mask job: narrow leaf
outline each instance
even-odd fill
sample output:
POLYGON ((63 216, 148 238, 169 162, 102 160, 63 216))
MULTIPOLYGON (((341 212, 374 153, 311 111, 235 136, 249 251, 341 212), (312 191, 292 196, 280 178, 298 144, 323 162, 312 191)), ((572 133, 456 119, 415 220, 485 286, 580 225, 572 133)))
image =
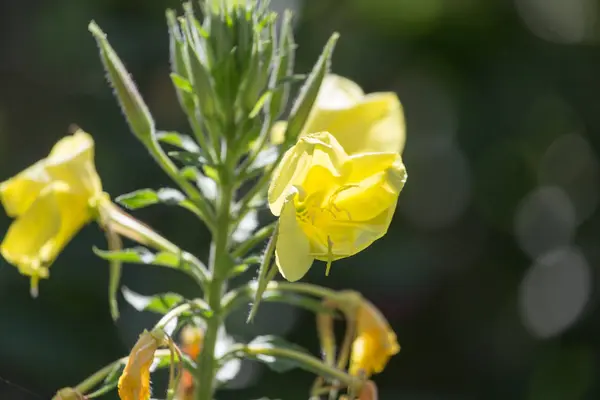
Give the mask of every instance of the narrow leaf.
POLYGON ((184 302, 186 300, 182 296, 176 293, 166 293, 149 296, 145 296, 135 292, 126 287, 122 287, 122 294, 127 302, 138 311, 148 311, 161 314, 165 314, 173 307, 184 302))
POLYGON ((195 204, 185 197, 185 195, 176 189, 168 188, 162 188, 157 191, 149 189, 143 189, 119 196, 114 200, 129 210, 133 210, 142 208, 161 203, 162 204, 182 207, 201 217, 204 217, 200 209, 195 204))
POLYGON ((272 265, 272 260, 277 240, 278 229, 278 225, 276 225, 267 245, 259 270, 259 274, 256 281, 257 287, 251 309, 246 322, 251 322, 256 314, 263 294, 266 289, 268 284, 274 277, 273 271, 277 272, 277 267, 272 265))
POLYGON ((200 167, 207 163, 207 160, 199 152, 181 151, 173 151, 168 153, 169 156, 187 166, 193 166, 200 167))
POLYGON ((154 190, 150 189, 141 189, 136 191, 119 196, 114 200, 118 203, 129 210, 133 210, 146 207, 155 204, 159 202, 158 195, 154 190))
POLYGON ((299 94, 292 108, 285 135, 285 143, 288 145, 295 142, 307 121, 317 97, 319 90, 324 78, 330 69, 332 52, 339 37, 339 33, 334 33, 330 38, 324 48, 322 53, 308 77, 299 94))
MULTIPOLYGON (((292 25, 292 13, 286 10, 282 21, 280 35, 280 44, 278 54, 277 68, 273 68, 270 85, 272 87, 283 81, 284 78, 292 75, 293 73, 295 58, 295 46, 292 25)), ((273 92, 270 104, 270 114, 274 121, 279 117, 284 109, 289 97, 290 83, 284 83, 273 92)))
POLYGON ((192 94, 193 92, 193 88, 191 83, 185 78, 175 73, 171 73, 170 76, 172 80, 174 85, 181 90, 188 93, 192 94))
POLYGON ((188 152, 195 153, 200 153, 200 148, 190 136, 185 135, 175 132, 171 132, 161 131, 157 133, 157 139, 162 142, 179 148, 188 152))
POLYGON ((117 251, 105 251, 94 247, 93 250, 96 255, 106 260, 117 260, 126 263, 153 265, 179 269, 182 263, 179 256, 175 254, 166 252, 160 252, 155 254, 145 248, 140 246, 140 247, 125 249, 117 251))

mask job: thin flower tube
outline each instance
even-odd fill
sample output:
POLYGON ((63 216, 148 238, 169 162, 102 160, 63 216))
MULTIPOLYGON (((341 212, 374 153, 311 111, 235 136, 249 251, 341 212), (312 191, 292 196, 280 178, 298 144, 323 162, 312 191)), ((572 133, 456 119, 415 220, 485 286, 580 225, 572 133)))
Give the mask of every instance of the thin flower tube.
POLYGON ((327 273, 333 261, 354 255, 367 247, 386 233, 394 213, 399 195, 406 181, 406 171, 399 154, 395 152, 376 152, 348 155, 334 136, 327 132, 302 135, 296 144, 287 151, 275 171, 268 192, 268 201, 271 212, 280 219, 275 255, 277 265, 282 275, 289 281, 299 280, 306 274, 315 259, 327 262, 327 273))
MULTIPOLYGON (((361 87, 349 79, 333 74, 328 74, 321 85, 317 99, 306 124, 303 129, 303 134, 314 132, 328 131, 335 137, 348 154, 354 154, 364 152, 393 152, 402 153, 405 143, 405 121, 402 107, 397 95, 392 92, 381 92, 365 94, 361 87)), ((271 141, 275 144, 283 143, 287 122, 279 121, 274 126, 271 132, 271 141)))
POLYGON ((7 261, 17 267, 20 273, 31 277, 31 294, 37 296, 39 279, 48 278, 49 268, 58 255, 78 231, 95 217, 94 207, 100 202, 109 200, 103 192, 101 182, 94 165, 94 141, 88 133, 79 131, 58 141, 46 158, 37 162, 15 176, 0 184, 0 199, 8 215, 17 218, 10 227, 0 246, 0 252, 7 261))

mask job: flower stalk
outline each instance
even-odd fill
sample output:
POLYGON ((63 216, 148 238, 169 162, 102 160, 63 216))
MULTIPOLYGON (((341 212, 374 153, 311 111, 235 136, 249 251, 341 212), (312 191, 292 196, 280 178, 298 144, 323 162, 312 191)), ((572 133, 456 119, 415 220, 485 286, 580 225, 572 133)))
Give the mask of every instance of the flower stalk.
POLYGON ((0 247, 1 255, 31 278, 32 294, 36 294, 39 279, 49 278, 49 266, 80 228, 95 220, 106 233, 109 251, 94 249, 96 254, 110 262, 109 307, 114 320, 119 316, 117 300, 122 264, 132 263, 177 269, 189 275, 198 284, 199 293, 190 300, 175 292, 149 296, 130 294, 124 297, 137 309, 163 314, 151 331, 143 331, 128 356, 111 363, 72 388, 59 390, 55 400, 76 400, 99 397, 116 387, 122 400, 150 400, 152 366, 171 367, 166 400, 214 400, 218 386, 234 378, 242 357, 262 361, 278 372, 293 365, 318 375, 313 395, 322 393, 321 383, 328 384, 329 397, 371 399, 377 398, 369 377, 382 371, 389 359, 400 350, 394 331, 378 309, 356 292, 334 290, 300 281, 316 260, 326 262, 326 275, 332 262, 361 252, 386 233, 407 175, 400 154, 404 145, 404 120, 401 106, 394 93, 364 94, 358 85, 344 78, 330 74, 331 56, 339 36, 334 32, 303 83, 285 121, 277 121, 287 107, 291 85, 301 80, 293 70, 295 46, 290 12, 284 14, 278 36, 275 28, 276 14, 270 11, 266 0, 202 0, 203 21, 197 20, 191 3, 184 3, 182 18, 170 10, 166 14, 170 38, 171 78, 177 98, 190 124, 193 136, 157 129, 151 113, 128 71, 101 29, 93 22, 88 26, 99 48, 101 59, 129 127, 154 160, 179 188, 141 189, 114 200, 130 210, 154 204, 178 205, 192 211, 212 234, 207 265, 191 253, 182 249, 114 204, 104 192, 93 163, 93 139, 82 130, 58 142, 48 157, 0 185, 0 198, 8 214, 16 219, 0 247), (317 314, 322 360, 276 336, 260 336, 247 343, 236 343, 225 331, 224 323, 231 312, 252 302, 249 323, 263 300, 304 308, 317 314), (193 353, 180 350, 171 337, 183 324, 196 331, 202 342, 193 353), (232 289, 231 278, 259 263, 258 278, 232 289), (347 322, 343 343, 337 345, 333 320, 342 316, 347 322), (260 226, 257 211, 268 208, 277 219, 260 226), (124 237, 145 247, 122 249, 124 237), (162 144, 178 147, 176 154, 164 151, 162 144), (275 281, 278 272, 286 281, 275 281), (257 248, 268 242, 260 255, 257 248))

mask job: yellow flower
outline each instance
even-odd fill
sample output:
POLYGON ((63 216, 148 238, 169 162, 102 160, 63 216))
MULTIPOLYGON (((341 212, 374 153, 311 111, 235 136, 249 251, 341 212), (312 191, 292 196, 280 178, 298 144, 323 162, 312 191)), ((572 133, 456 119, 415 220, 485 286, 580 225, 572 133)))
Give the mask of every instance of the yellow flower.
POLYGON ((282 275, 289 281, 296 281, 304 276, 315 259, 327 261, 327 271, 332 261, 353 255, 367 247, 386 233, 396 207, 398 197, 406 179, 406 172, 399 154, 395 152, 363 153, 349 156, 335 138, 327 132, 302 135, 296 144, 285 153, 280 164, 275 169, 268 193, 269 206, 272 213, 280 218, 276 248, 276 262, 282 275))
POLYGON ((148 400, 150 397, 150 369, 153 362, 155 353, 162 343, 161 339, 151 332, 144 331, 141 335, 131 351, 126 365, 123 372, 118 381, 118 392, 121 400, 148 400))
MULTIPOLYGON (((405 121, 402 107, 396 94, 392 92, 386 92, 374 93, 365 95, 362 89, 354 82, 346 78, 329 73, 325 78, 310 116, 304 128, 303 133, 327 131, 335 137, 348 154, 352 154, 364 152, 395 152, 402 153, 405 142, 405 121)), ((277 122, 271 133, 271 141, 276 144, 282 143, 287 122, 277 122)))
POLYGON ((101 199, 103 195, 101 182, 94 165, 94 142, 90 135, 80 130, 74 134, 61 139, 52 149, 48 157, 34 164, 10 179, 0 184, 0 199, 8 215, 17 218, 10 227, 0 247, 1 254, 9 262, 18 267, 20 273, 31 277, 31 287, 32 295, 36 296, 38 280, 49 276, 48 269, 59 253, 80 229, 93 218, 91 204, 101 199))
POLYGON ((374 373, 379 373, 383 371, 390 357, 398 353, 400 350, 396 335, 385 318, 381 313, 373 304, 368 301, 363 299, 358 309, 356 316, 356 323, 357 335, 352 345, 350 361, 350 374, 357 376, 369 377, 374 373))

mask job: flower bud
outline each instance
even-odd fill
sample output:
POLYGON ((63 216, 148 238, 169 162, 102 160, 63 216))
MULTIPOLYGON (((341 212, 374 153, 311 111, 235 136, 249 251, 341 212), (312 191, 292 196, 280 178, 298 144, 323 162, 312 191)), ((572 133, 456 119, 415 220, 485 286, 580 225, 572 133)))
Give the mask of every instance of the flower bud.
POLYGON ((95 38, 100 49, 101 58, 105 68, 109 80, 115 91, 116 96, 129 125, 133 133, 143 142, 148 142, 154 133, 155 128, 153 119, 133 80, 120 59, 108 41, 105 34, 93 20, 89 25, 88 28, 95 38))

